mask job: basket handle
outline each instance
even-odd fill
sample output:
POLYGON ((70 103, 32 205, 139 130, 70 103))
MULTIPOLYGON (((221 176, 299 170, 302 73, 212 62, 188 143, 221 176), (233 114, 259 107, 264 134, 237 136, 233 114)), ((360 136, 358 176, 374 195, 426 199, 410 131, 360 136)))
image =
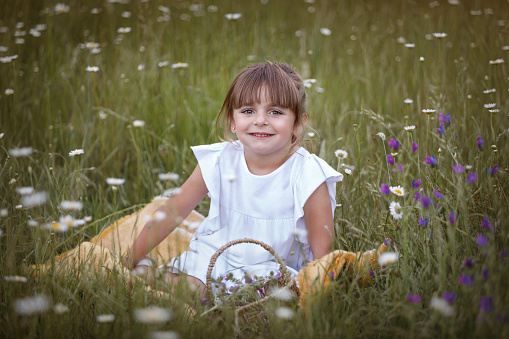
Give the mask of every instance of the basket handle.
POLYGON ((280 265, 279 267, 283 284, 286 285, 290 282, 291 273, 289 272, 287 267, 283 260, 279 256, 275 250, 271 247, 263 242, 255 239, 248 238, 244 238, 231 241, 227 243, 218 249, 211 258, 208 267, 206 279, 206 293, 208 301, 211 303, 214 299, 212 291, 212 286, 211 282, 212 278, 212 271, 219 256, 228 248, 234 245, 245 243, 249 243, 256 244, 262 247, 270 253, 275 258, 276 262, 280 265))

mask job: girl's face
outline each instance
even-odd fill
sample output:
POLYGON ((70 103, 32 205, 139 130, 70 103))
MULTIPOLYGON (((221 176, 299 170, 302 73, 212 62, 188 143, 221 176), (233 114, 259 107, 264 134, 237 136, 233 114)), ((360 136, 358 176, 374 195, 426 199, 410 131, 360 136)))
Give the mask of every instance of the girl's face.
POLYGON ((238 108, 233 110, 233 120, 231 123, 231 129, 244 146, 246 157, 260 155, 272 156, 286 158, 288 155, 292 146, 292 136, 298 132, 298 128, 295 123, 296 117, 292 110, 283 108, 269 102, 269 98, 266 88, 260 88, 260 102, 258 102, 238 108))

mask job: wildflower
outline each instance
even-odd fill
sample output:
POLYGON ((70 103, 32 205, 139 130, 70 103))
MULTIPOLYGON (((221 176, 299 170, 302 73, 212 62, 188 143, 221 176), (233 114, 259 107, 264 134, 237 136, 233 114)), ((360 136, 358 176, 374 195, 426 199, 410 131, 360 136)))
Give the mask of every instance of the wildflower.
POLYGON ((0 209, 0 217, 4 217, 8 216, 8 210, 4 208, 5 209, 0 209))
POLYGON ((434 190, 434 195, 435 197, 440 199, 446 197, 437 189, 434 190))
POLYGON ((491 60, 490 59, 489 64, 500 64, 505 62, 503 58, 498 58, 500 59, 491 60))
POLYGON ((97 72, 99 71, 99 67, 97 66, 87 66, 86 69, 87 72, 97 72))
POLYGON ((291 291, 287 288, 275 288, 271 293, 272 296, 277 299, 287 301, 292 299, 293 297, 293 295, 291 291))
POLYGON ((470 173, 467 177, 466 181, 467 183, 471 183, 477 181, 477 173, 475 172, 471 172, 473 173, 470 173))
POLYGON ((117 33, 123 34, 131 32, 131 27, 121 27, 117 29, 117 33))
POLYGON ((125 183, 125 179, 119 178, 107 178, 106 181, 108 185, 113 186, 119 186, 124 184, 125 183))
POLYGON ((500 112, 500 109, 490 109, 489 112, 495 114, 500 112))
POLYGON ((463 262, 463 266, 466 268, 472 268, 473 266, 473 260, 471 258, 465 257, 463 262))
POLYGON ((421 201, 421 205, 426 208, 430 206, 431 202, 430 198, 426 196, 423 196, 421 200, 419 201, 421 201))
POLYGON ((415 153, 418 148, 418 144, 416 142, 412 142, 412 152, 415 153))
POLYGON ((169 65, 169 61, 162 61, 158 63, 158 67, 162 68, 167 66, 169 65))
POLYGON ((18 282, 25 283, 29 280, 25 277, 16 275, 14 276, 4 276, 5 281, 10 282, 18 282))
POLYGON ((144 216, 144 220, 146 223, 153 222, 159 222, 165 219, 166 217, 166 213, 161 211, 157 211, 153 213, 154 214, 144 216))
POLYGON ((413 100, 409 98, 405 98, 407 99, 404 99, 404 103, 409 104, 413 103, 413 100))
POLYGON ((483 147, 484 143, 484 141, 482 137, 480 136, 478 136, 477 139, 477 145, 479 149, 483 147))
POLYGON ((486 237, 482 234, 477 234, 476 238, 476 242, 479 246, 484 247, 488 245, 488 241, 486 237))
POLYGON ((44 204, 48 200, 48 196, 47 192, 41 191, 43 192, 35 192, 29 195, 23 196, 20 201, 22 205, 26 208, 36 207, 44 204))
POLYGON ((445 116, 444 115, 441 111, 439 114, 439 122, 444 122, 442 123, 450 124, 451 122, 451 117, 449 113, 445 116))
POLYGON ((465 170, 469 170, 473 168, 472 167, 471 165, 465 165, 465 170))
POLYGON ((404 188, 401 186, 391 186, 390 189, 391 192, 396 195, 400 196, 404 196, 405 192, 404 193, 404 188))
POLYGON ((172 314, 169 309, 162 308, 155 306, 148 306, 150 307, 139 309, 134 309, 134 315, 135 319, 139 322, 148 323, 152 324, 157 323, 167 322, 171 318, 172 314))
POLYGON ((69 228, 66 224, 62 224, 58 222, 54 221, 50 222, 41 226, 42 229, 46 229, 50 231, 61 232, 66 232, 69 228))
POLYGON ((433 33, 433 36, 438 39, 441 39, 447 37, 447 33, 433 33))
POLYGON ((420 179, 419 178, 416 182, 413 178, 412 182, 412 186, 413 188, 417 188, 421 186, 422 180, 420 179))
POLYGON ((348 153, 344 150, 339 149, 334 152, 334 153, 336 157, 342 159, 346 159, 348 155, 348 153))
POLYGON ((486 103, 488 104, 484 104, 484 107, 488 109, 490 109, 496 107, 496 103, 486 103))
POLYGON ((14 92, 14 90, 9 88, 10 89, 6 89, 4 93, 8 96, 8 95, 12 95, 14 92))
POLYGON ((386 246, 390 246, 392 242, 390 238, 386 238, 385 240, 384 238, 384 243, 386 246))
POLYGON ((111 314, 101 314, 103 315, 98 315, 96 319, 97 319, 98 322, 102 323, 113 322, 115 319, 115 315, 111 314))
POLYGON ((17 187, 16 190, 17 193, 23 196, 24 195, 28 195, 33 193, 34 192, 34 188, 30 186, 26 187, 17 187))
POLYGON ((330 36, 331 34, 331 30, 327 28, 320 28, 320 33, 325 36, 330 36))
POLYGON ((70 152, 69 151, 69 156, 72 157, 76 155, 79 155, 84 153, 84 150, 82 149, 76 149, 74 150, 70 152))
POLYGON ((352 170, 348 168, 344 168, 346 169, 344 170, 347 175, 351 175, 352 174, 352 170))
POLYGON ((433 109, 423 109, 422 112, 428 114, 428 115, 435 112, 437 110, 433 109))
POLYGON ((170 173, 161 173, 158 175, 158 179, 161 181, 170 180, 175 181, 179 180, 180 176, 178 174, 169 172, 170 173))
POLYGON ((437 161, 434 155, 430 156, 432 157, 426 156, 425 160, 425 164, 432 165, 430 166, 435 166, 437 165, 437 161))
POLYGON ((451 211, 449 215, 449 222, 453 225, 455 224, 456 220, 456 213, 453 211, 451 211))
POLYGON ((404 46, 408 48, 414 48, 415 46, 415 44, 413 43, 405 43, 404 46))
POLYGON ((35 220, 31 219, 27 221, 27 225, 31 227, 36 227, 40 224, 35 220))
POLYGON ((57 314, 61 314, 65 313, 69 311, 69 308, 65 305, 61 303, 57 303, 53 308, 54 312, 57 314))
POLYGON ((294 314, 292 309, 291 309, 287 307, 278 307, 275 312, 275 316, 282 319, 286 320, 290 320, 293 319, 294 314))
POLYGON ((306 134, 310 137, 314 137, 315 135, 315 133, 313 132, 309 132, 306 134))
POLYGON ((453 164, 453 170, 457 173, 463 173, 464 171, 464 167, 460 165, 455 164, 454 166, 453 164))
POLYGON ((486 229, 490 229, 488 230, 494 231, 494 226, 489 222, 488 218, 483 218, 482 223, 481 221, 481 226, 486 229))
POLYGON ((380 191, 382 194, 386 194, 386 195, 390 193, 391 191, 388 185, 386 184, 381 184, 380 191))
POLYGON ((456 293, 452 292, 447 292, 447 291, 443 293, 443 299, 447 301, 448 303, 452 303, 455 299, 456 297, 456 293))
POLYGON ((507 251, 506 249, 502 249, 499 253, 499 258, 501 258, 501 259, 506 257, 507 255, 507 251))
POLYGON ((421 199, 421 195, 419 191, 417 191, 414 197, 414 200, 417 201, 420 199, 421 199))
POLYGON ((422 62, 426 59, 425 58, 421 56, 419 59, 420 62, 422 62))
POLYGON ((385 252, 380 255, 378 260, 381 267, 386 266, 394 263, 398 260, 399 256, 398 253, 394 252, 385 252))
POLYGON ((479 302, 479 306, 480 310, 487 313, 491 311, 492 307, 492 297, 489 297, 481 296, 479 302))
POLYGON ((16 300, 14 304, 14 309, 17 314, 22 315, 30 315, 44 312, 48 310, 51 306, 51 302, 49 298, 45 295, 39 294, 34 296, 16 300))
POLYGON ((414 130, 415 130, 415 125, 411 125, 409 126, 405 126, 404 128, 405 130, 410 132, 414 130))
POLYGON ((386 137, 384 133, 380 132, 376 134, 378 135, 376 136, 379 136, 382 140, 383 142, 386 138, 386 137))
POLYGON ((391 138, 388 143, 388 146, 392 147, 394 150, 398 150, 399 148, 399 141, 396 139, 391 138))
POLYGON ((397 220, 402 218, 403 216, 403 212, 400 204, 396 202, 392 201, 389 207, 389 208, 391 215, 397 220))
POLYGON ((388 154, 386 157, 387 164, 388 162, 390 165, 394 165, 395 161, 394 162, 394 158, 392 154, 388 154))
POLYGON ((439 135, 443 135, 445 132, 443 123, 441 123, 439 127, 438 129, 437 127, 437 132, 439 135))
POLYGON ((453 307, 449 304, 447 300, 444 299, 439 297, 433 296, 430 303, 430 308, 439 311, 444 316, 448 317, 452 315, 453 315, 454 311, 453 307))
POLYGON ((458 282, 463 285, 472 285, 474 284, 474 280, 473 276, 465 275, 460 275, 458 279, 458 282))
POLYGON ((145 126, 145 121, 141 120, 137 120, 133 121, 133 127, 135 127, 140 128, 145 126))
POLYGON ((178 62, 171 65, 172 70, 173 69, 182 68, 186 68, 188 67, 188 63, 178 62))
POLYGON ((407 302, 410 303, 415 304, 419 304, 421 301, 421 296, 418 294, 413 295, 415 294, 408 293, 407 296, 407 302))
POLYGON ((423 226, 427 226, 428 224, 428 219, 426 218, 420 217, 418 223, 419 225, 423 226))
POLYGON ((79 201, 69 201, 65 200, 61 202, 60 207, 64 210, 73 210, 77 211, 82 210, 83 206, 83 203, 79 201))
POLYGON ((242 14, 240 13, 230 13, 225 15, 226 19, 231 21, 233 20, 237 20, 241 18, 242 16, 242 14))

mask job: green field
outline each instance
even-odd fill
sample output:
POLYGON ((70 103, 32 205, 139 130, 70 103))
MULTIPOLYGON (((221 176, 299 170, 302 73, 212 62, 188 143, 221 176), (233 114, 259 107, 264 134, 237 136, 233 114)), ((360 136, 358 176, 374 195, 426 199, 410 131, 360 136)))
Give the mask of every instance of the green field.
MULTIPOLYGON (((0 9, 0 338, 40 337, 179 338, 210 337, 395 337, 410 338, 463 337, 509 338, 509 258, 506 253, 509 246, 509 145, 509 2, 505 0, 375 1, 275 0, 199 1, 119 0, 75 1, 59 4, 55 1, 3 0, 0 9), (214 311, 182 290, 169 298, 148 293, 141 282, 130 286, 123 275, 45 275, 34 281, 30 265, 42 263, 88 239, 121 216, 133 212, 164 191, 181 185, 197 164, 189 146, 218 142, 215 120, 232 79, 247 65, 268 60, 292 64, 307 81, 309 124, 304 146, 346 175, 338 186, 334 248, 360 252, 376 248, 386 237, 393 239, 389 251, 399 253, 399 261, 375 273, 373 283, 366 289, 340 275, 332 285, 331 292, 317 297, 305 314, 297 306, 297 299, 266 304, 263 321, 242 322, 235 327, 233 308, 226 304, 214 311), (151 325, 138 319, 138 311, 154 305, 169 311, 172 317, 151 325), (52 232, 45 227, 67 215, 82 223, 63 232, 52 232), (181 175, 177 181, 158 181, 158 174, 171 172, 181 175), (82 210, 66 211, 61 201, 82 202, 82 210), (107 183, 106 178, 123 178, 126 182, 115 191, 107 183), (18 308, 22 301, 41 306, 30 313, 18 308), (385 194, 386 186, 404 188, 405 195, 385 194), (191 318, 183 305, 188 302, 198 314, 191 318), (291 319, 280 316, 281 307, 289 307, 291 319), (335 157, 335 150, 347 151, 347 158, 335 157), (101 315, 114 315, 113 321, 102 322, 101 315), (83 154, 68 155, 79 148, 83 154)), ((209 207, 206 199, 196 209, 206 215, 209 207)))

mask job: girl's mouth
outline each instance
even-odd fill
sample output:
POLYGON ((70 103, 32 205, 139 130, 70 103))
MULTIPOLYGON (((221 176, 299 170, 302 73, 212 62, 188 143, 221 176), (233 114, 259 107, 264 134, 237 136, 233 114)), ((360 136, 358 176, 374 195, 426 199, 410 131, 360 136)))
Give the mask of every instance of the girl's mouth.
POLYGON ((250 135, 257 137, 268 137, 272 136, 272 134, 260 133, 250 133, 250 135))

